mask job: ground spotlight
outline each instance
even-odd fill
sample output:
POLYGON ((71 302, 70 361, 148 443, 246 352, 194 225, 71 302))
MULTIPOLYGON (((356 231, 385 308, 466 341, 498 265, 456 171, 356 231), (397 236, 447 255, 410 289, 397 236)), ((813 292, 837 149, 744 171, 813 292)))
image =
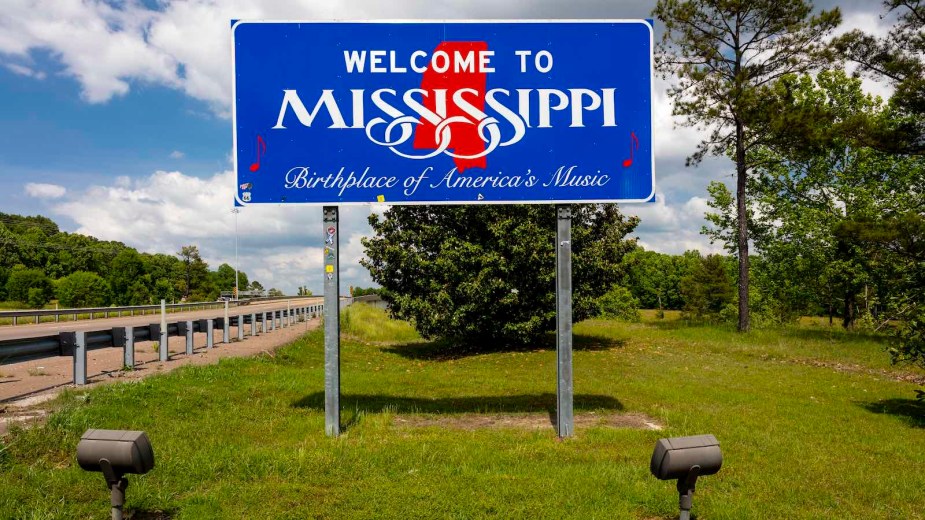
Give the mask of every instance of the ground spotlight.
POLYGON ((658 439, 650 464, 650 470, 655 477, 661 480, 677 480, 677 489, 679 494, 680 514, 679 520, 689 520, 695 486, 698 477, 717 473, 722 465, 722 454, 717 439, 712 435, 699 435, 695 436, 658 439))
POLYGON ((111 491, 112 520, 122 520, 122 511, 125 499, 125 491, 128 485, 125 474, 145 474, 154 467, 154 457, 151 445, 145 433, 140 431, 90 429, 84 433, 77 447, 77 462, 84 470, 102 473, 111 491))

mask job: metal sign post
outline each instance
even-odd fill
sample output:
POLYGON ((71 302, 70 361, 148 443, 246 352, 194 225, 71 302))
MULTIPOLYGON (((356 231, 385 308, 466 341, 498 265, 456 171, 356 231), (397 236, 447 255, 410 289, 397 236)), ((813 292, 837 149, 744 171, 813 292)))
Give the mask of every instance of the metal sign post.
POLYGON ((557 210, 556 286, 557 334, 557 393, 556 428, 559 438, 573 435, 573 384, 572 361, 572 277, 571 248, 571 208, 566 205, 558 205, 557 210))
POLYGON ((339 407, 340 389, 340 338, 339 315, 339 267, 338 206, 325 206, 323 210, 324 262, 324 339, 325 361, 325 431, 328 436, 338 436, 340 432, 340 411, 339 407))

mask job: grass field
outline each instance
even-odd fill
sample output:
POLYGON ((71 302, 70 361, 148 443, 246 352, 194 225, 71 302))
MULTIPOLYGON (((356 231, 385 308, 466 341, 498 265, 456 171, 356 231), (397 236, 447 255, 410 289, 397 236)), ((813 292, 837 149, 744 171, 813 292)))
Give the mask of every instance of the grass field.
POLYGON ((47 425, 13 433, 0 448, 0 518, 106 518, 109 499, 101 475, 81 472, 72 459, 79 435, 88 427, 147 430, 157 455, 152 473, 131 479, 127 508, 138 518, 485 518, 667 519, 678 516, 674 484, 655 480, 647 471, 651 452, 657 437, 712 433, 720 440, 726 461, 720 474, 699 481, 693 512, 698 519, 925 518, 925 409, 912 399, 923 372, 890 366, 882 339, 811 325, 740 335, 726 328, 689 326, 670 318, 630 324, 593 320, 576 325, 574 366, 576 412, 645 414, 666 427, 663 431, 598 427, 579 429, 575 437, 558 443, 552 430, 396 426, 396 418, 466 418, 481 413, 518 415, 549 412, 554 405, 555 371, 553 337, 534 350, 450 356, 433 344, 421 341, 407 324, 385 320, 383 312, 357 304, 343 320, 342 377, 344 435, 337 440, 324 437, 322 333, 318 330, 269 357, 223 360, 219 365, 187 368, 135 383, 111 385, 63 396, 47 425))

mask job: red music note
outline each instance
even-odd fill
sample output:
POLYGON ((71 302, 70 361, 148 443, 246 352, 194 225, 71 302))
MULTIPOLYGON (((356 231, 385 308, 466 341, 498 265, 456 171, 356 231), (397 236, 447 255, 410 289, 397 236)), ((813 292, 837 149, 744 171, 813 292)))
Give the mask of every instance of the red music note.
POLYGON ((256 153, 257 158, 256 162, 250 165, 250 171, 254 172, 258 171, 260 167, 260 163, 261 155, 266 154, 266 144, 263 138, 259 134, 257 137, 257 155, 256 153))
POLYGON ((639 141, 634 132, 631 132, 630 158, 624 160, 622 164, 625 168, 629 167, 633 164, 634 150, 639 148, 639 141))

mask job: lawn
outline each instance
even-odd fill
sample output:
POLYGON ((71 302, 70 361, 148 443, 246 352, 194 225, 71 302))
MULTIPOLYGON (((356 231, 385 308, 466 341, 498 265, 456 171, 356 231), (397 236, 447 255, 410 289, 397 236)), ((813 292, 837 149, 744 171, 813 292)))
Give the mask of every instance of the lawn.
POLYGON ((553 338, 529 351, 449 355, 437 345, 420 340, 407 324, 387 320, 381 311, 357 304, 343 320, 342 377, 344 435, 337 439, 324 437, 322 332, 315 331, 268 357, 223 360, 216 366, 189 367, 134 383, 109 385, 85 392, 71 392, 54 403, 59 409, 44 426, 12 432, 0 450, 0 518, 106 518, 109 497, 101 475, 83 473, 74 463, 74 447, 86 427, 147 430, 154 447, 157 467, 148 475, 131 479, 126 508, 138 518, 612 518, 666 519, 678 516, 674 484, 656 480, 647 473, 650 453, 658 437, 713 433, 721 442, 725 460, 721 473, 699 481, 693 511, 698 519, 925 518, 925 410, 913 400, 915 383, 925 372, 890 366, 883 338, 842 332, 820 324, 740 334, 719 326, 689 326, 677 319, 655 320, 649 313, 640 324, 593 320, 575 326, 575 405, 577 414, 643 414, 666 427, 662 430, 598 427, 579 428, 575 437, 559 443, 552 429, 458 428, 401 425, 396 419, 466 419, 478 414, 547 414, 554 405, 555 357, 553 338))

